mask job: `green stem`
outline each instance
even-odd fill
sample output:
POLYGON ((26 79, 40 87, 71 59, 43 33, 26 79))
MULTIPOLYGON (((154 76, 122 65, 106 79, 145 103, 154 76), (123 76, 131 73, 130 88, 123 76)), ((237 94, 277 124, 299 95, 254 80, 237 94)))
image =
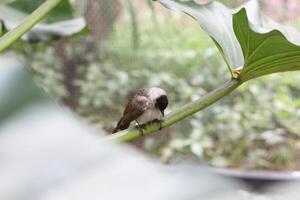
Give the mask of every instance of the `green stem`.
POLYGON ((12 30, 7 33, 2 37, 0 39, 0 52, 1 52, 7 48, 17 40, 24 34, 27 32, 45 16, 55 7, 63 0, 46 0, 43 4, 27 17, 24 19, 22 23, 12 30))
MULTIPOLYGON (((233 79, 226 82, 221 86, 212 91, 201 98, 200 99, 190 103, 167 115, 165 119, 162 124, 162 127, 168 127, 177 122, 193 114, 202 110, 210 105, 214 103, 231 92, 239 86, 242 83, 236 79, 233 79)), ((140 137, 141 137, 139 129, 134 128, 130 128, 132 129, 121 131, 106 137, 106 139, 110 141, 121 142, 131 141, 140 137)), ((146 127, 143 131, 144 135, 148 135, 154 132, 159 130, 160 126, 153 124, 155 125, 150 125, 146 127)))
POLYGON ((138 24, 137 19, 136 12, 134 8, 133 2, 130 0, 126 0, 131 20, 132 32, 132 36, 133 48, 135 49, 139 47, 139 37, 138 24))

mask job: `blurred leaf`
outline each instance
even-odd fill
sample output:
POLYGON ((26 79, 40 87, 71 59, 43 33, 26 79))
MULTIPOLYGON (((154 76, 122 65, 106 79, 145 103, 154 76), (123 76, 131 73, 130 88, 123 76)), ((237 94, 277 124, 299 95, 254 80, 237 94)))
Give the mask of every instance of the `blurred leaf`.
POLYGON ((139 35, 137 19, 135 11, 133 4, 131 0, 126 0, 126 2, 130 16, 131 20, 132 32, 132 37, 133 47, 136 48, 139 46, 139 35))
POLYGON ((71 36, 75 34, 77 34, 81 32, 86 32, 87 29, 85 29, 86 25, 84 18, 78 18, 69 20, 66 21, 62 21, 50 24, 38 24, 30 31, 21 38, 25 40, 31 42, 44 41, 48 41, 54 39, 55 39, 66 36, 71 36))
MULTIPOLYGON (((66 36, 70 36, 78 33, 84 30, 86 26, 86 21, 82 18, 75 18, 77 19, 72 19, 48 24, 40 23, 36 25, 28 32, 24 35, 22 37, 23 40, 31 42, 46 41, 66 36)), ((0 19, 2 19, 5 29, 10 30, 14 29, 26 16, 26 14, 22 12, 7 6, 0 4, 0 19)))
POLYGON ((40 89, 38 89, 36 85, 32 82, 31 78, 24 68, 22 63, 15 58, 7 55, 2 55, 0 58, 0 66, 1 64, 0 73, 0 123, 6 118, 23 107, 27 105, 42 99, 44 97, 40 89))
POLYGON ((261 132, 261 137, 267 144, 272 145, 282 142, 284 142, 284 136, 283 138, 284 130, 280 129, 276 129, 278 130, 273 130, 271 131, 269 130, 262 133, 261 132))
POLYGON ((191 148, 191 152, 200 158, 204 157, 203 156, 203 148, 202 144, 198 143, 193 143, 190 148, 191 148))
POLYGON ((211 160, 211 164, 214 166, 221 167, 227 167, 229 164, 227 160, 228 159, 223 158, 225 157, 218 156, 216 157, 211 160))
POLYGON ((15 23, 19 22, 25 18, 28 15, 23 12, 17 10, 6 5, 0 3, 0 19, 3 20, 3 23, 7 21, 10 21, 11 23, 15 23))
MULTIPOLYGON (((72 12, 72 8, 68 0, 62 0, 60 4, 45 17, 44 20, 49 23, 54 22, 70 19, 73 17, 72 12)), ((44 0, 16 0, 9 4, 8 3, 9 7, 14 8, 24 13, 29 14, 31 13, 38 7, 43 3, 46 1, 44 0)))

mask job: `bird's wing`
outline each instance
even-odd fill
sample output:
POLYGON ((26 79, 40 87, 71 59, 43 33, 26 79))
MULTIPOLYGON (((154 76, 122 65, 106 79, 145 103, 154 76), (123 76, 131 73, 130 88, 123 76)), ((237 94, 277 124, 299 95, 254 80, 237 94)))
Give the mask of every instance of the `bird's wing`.
POLYGON ((118 132, 116 131, 127 129, 130 125, 131 122, 135 120, 145 112, 149 107, 151 105, 148 98, 144 95, 147 93, 146 89, 142 89, 137 91, 129 98, 129 100, 124 110, 123 115, 119 121, 118 121, 117 125, 113 131, 113 133, 118 132))
POLYGON ((138 93, 136 93, 129 101, 125 108, 122 118, 119 121, 116 127, 113 131, 113 133, 118 132, 116 131, 127 129, 132 121, 136 119, 141 115, 143 114, 143 112, 147 110, 149 106, 149 103, 148 98, 138 93))
POLYGON ((136 94, 133 98, 132 97, 126 106, 123 115, 123 120, 127 121, 131 121, 130 122, 136 119, 141 115, 142 115, 144 111, 146 111, 149 107, 149 102, 148 98, 142 95, 136 94))

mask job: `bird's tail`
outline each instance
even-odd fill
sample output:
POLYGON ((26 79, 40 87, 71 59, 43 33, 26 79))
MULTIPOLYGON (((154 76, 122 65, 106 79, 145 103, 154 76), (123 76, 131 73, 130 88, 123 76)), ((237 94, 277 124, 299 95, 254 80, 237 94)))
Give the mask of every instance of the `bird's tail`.
POLYGON ((128 124, 123 118, 123 116, 118 122, 116 127, 115 128, 112 133, 115 133, 121 130, 124 130, 128 128, 130 124, 130 121, 128 124))

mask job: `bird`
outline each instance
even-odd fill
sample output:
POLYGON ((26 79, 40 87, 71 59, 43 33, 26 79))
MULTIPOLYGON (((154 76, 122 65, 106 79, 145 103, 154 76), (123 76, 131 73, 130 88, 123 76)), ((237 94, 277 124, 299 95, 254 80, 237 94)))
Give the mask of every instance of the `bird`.
POLYGON ((168 99, 166 91, 159 87, 151 87, 147 88, 138 90, 130 97, 128 102, 124 110, 123 115, 118 122, 113 132, 114 133, 118 132, 118 131, 127 129, 130 125, 132 121, 136 122, 142 136, 143 136, 142 126, 146 125, 150 122, 159 122, 161 126, 161 121, 164 117, 164 111, 168 105, 168 99))

